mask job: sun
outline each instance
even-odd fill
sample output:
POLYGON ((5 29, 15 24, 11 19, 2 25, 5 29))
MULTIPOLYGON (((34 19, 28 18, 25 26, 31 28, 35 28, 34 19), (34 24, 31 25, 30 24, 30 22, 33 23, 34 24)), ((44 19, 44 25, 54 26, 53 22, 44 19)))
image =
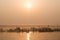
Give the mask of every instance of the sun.
POLYGON ((26 6, 27 8, 31 8, 31 3, 27 3, 26 6))

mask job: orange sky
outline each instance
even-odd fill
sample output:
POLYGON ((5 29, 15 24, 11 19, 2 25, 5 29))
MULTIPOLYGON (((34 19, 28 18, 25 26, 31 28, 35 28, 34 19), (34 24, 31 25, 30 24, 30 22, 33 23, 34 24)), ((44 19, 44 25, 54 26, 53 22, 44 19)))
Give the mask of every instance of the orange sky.
POLYGON ((60 0, 0 0, 0 24, 60 24, 60 0), (30 3, 31 5, 31 7, 29 8, 26 7, 27 3, 30 3))

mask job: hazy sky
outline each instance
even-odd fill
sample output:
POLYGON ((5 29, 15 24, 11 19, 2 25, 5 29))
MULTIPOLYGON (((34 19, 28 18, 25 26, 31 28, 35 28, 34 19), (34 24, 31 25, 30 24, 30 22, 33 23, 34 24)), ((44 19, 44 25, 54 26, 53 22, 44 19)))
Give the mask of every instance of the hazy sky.
POLYGON ((0 0, 0 24, 60 24, 60 0, 0 0), (26 6, 29 2, 31 5, 30 9, 29 7, 28 9, 26 6))

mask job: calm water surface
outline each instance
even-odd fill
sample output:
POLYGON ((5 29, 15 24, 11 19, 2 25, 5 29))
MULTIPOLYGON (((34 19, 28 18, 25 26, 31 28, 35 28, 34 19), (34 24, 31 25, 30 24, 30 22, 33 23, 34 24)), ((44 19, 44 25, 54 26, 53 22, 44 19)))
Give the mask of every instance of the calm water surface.
POLYGON ((6 32, 4 33, 0 33, 0 40, 60 40, 60 32, 44 32, 38 33, 40 32, 36 32, 32 33, 34 32, 24 33, 10 33, 6 32))

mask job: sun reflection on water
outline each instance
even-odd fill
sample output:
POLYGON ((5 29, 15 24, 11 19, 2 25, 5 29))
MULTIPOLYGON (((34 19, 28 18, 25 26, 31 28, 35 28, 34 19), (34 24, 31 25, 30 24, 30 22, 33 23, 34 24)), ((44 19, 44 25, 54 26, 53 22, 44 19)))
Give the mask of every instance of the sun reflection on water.
POLYGON ((27 40, 30 40, 30 36, 31 32, 27 33, 27 40))

